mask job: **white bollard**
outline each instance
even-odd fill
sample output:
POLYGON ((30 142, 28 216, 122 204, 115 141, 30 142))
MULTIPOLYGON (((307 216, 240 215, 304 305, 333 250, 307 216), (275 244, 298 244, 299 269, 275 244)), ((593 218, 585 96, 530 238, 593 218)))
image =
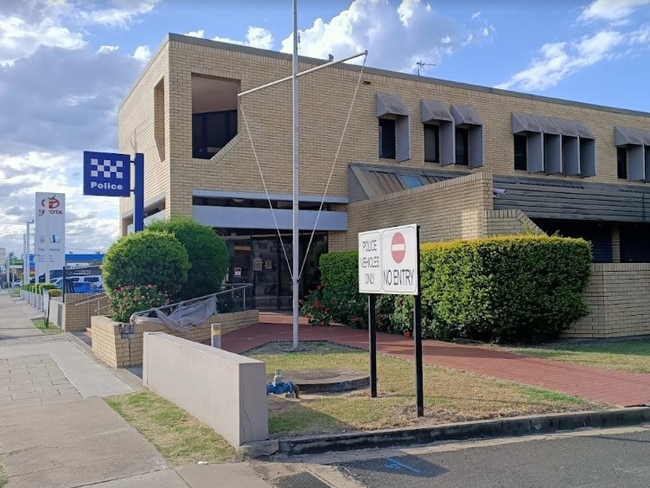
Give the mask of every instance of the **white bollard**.
POLYGON ((221 348, 221 323, 215 323, 211 324, 211 346, 217 348, 221 348))

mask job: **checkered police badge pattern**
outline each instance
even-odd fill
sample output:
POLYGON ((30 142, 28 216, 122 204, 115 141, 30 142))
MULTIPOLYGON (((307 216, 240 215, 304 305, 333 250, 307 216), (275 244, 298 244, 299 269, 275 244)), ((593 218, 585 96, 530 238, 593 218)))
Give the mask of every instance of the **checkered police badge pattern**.
POLYGON ((113 196, 130 197, 131 175, 131 160, 129 155, 114 153, 107 153, 84 151, 84 195, 113 196))
POLYGON ((90 163, 91 167, 90 172, 91 178, 102 178, 114 180, 124 178, 123 165, 123 161, 119 160, 114 161, 107 159, 101 160, 101 161, 95 158, 91 158, 90 163))

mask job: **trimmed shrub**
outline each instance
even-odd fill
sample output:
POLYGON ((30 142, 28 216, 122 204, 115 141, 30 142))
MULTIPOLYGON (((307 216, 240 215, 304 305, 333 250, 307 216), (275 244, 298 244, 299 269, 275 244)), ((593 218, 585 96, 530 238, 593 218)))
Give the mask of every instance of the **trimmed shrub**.
MULTIPOLYGON (((493 342, 536 342, 555 339, 574 322, 589 313, 583 297, 591 271, 591 247, 584 239, 539 236, 505 236, 478 240, 422 245, 420 262, 423 337, 445 340, 464 338, 493 342)), ((327 325, 334 322, 367 328, 367 295, 358 293, 357 251, 323 254, 320 260, 323 285, 306 297, 300 307, 313 325, 327 325)), ((379 330, 409 335, 413 328, 413 296, 383 295, 376 301, 376 317, 379 330)))
POLYGON ((589 313, 583 297, 591 271, 591 249, 589 243, 581 239, 539 236, 506 236, 486 239, 439 244, 425 244, 421 252, 421 274, 424 336, 442 339, 461 337, 493 342, 536 342, 555 339, 575 321, 589 313))
POLYGON ((125 286, 153 285, 160 291, 164 292, 174 301, 178 299, 181 288, 187 279, 187 275, 190 264, 186 250, 178 240, 171 233, 147 231, 127 235, 112 244, 105 254, 102 267, 103 284, 110 296, 114 296, 114 291, 125 286))
POLYGON ((328 325, 332 323, 339 323, 359 328, 367 327, 367 296, 358 293, 358 256, 356 251, 341 252, 321 254, 319 262, 322 284, 309 294, 301 303, 301 310, 308 318, 310 325, 328 325))
POLYGON ((169 304, 168 296, 163 292, 158 290, 156 286, 152 285, 141 285, 137 286, 124 286, 113 290, 113 294, 111 304, 112 319, 119 322, 127 322, 133 313, 139 312, 169 304))
POLYGON ((188 273, 187 282, 181 287, 180 298, 184 300, 212 294, 218 291, 227 272, 229 261, 228 249, 225 241, 208 226, 203 225, 189 218, 177 217, 170 220, 153 222, 146 227, 145 231, 168 232, 174 235, 186 250, 191 267, 188 273))
POLYGON ((62 291, 63 290, 54 288, 55 289, 49 289, 48 292, 50 298, 57 297, 61 297, 62 295, 62 291))

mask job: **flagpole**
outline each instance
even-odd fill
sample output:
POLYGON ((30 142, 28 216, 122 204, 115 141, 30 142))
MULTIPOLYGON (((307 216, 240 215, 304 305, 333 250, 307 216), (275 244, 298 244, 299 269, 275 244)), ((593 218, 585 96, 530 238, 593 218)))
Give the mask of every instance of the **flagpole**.
POLYGON ((299 67, 298 58, 298 39, 297 16, 297 0, 293 0, 293 55, 292 64, 293 68, 292 81, 293 134, 293 189, 292 212, 292 305, 293 314, 292 316, 293 332, 293 350, 297 350, 299 346, 299 335, 298 331, 299 319, 299 207, 299 142, 298 121, 299 107, 298 88, 298 71, 299 67))

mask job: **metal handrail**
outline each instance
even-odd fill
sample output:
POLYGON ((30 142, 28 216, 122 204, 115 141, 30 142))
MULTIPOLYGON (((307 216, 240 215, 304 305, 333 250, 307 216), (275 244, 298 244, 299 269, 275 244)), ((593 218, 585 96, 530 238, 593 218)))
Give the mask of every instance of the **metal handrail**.
MULTIPOLYGON (((253 286, 250 282, 245 284, 225 284, 221 286, 233 286, 234 288, 227 290, 222 290, 218 292, 203 296, 166 305, 159 307, 152 307, 152 308, 134 313, 133 315, 138 315, 147 314, 156 310, 174 309, 179 307, 179 306, 204 300, 214 297, 218 297, 219 295, 232 294, 239 290, 244 290, 253 286)), ((246 295, 244 294, 243 306, 246 311, 246 295)))

